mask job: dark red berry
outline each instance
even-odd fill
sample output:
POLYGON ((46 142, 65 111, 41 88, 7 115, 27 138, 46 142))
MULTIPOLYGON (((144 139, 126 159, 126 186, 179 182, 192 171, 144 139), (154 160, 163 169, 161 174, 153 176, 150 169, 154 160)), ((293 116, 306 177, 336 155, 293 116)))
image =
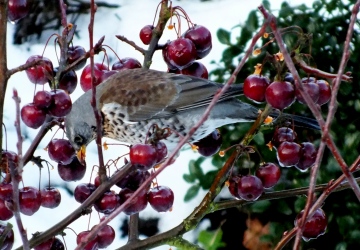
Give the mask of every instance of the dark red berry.
MULTIPOLYGON (((305 93, 316 103, 319 97, 319 87, 317 83, 315 82, 313 78, 309 78, 307 77, 302 79, 303 87, 305 93)), ((307 103, 305 101, 305 100, 300 93, 300 92, 296 87, 295 92, 295 94, 297 101, 303 104, 307 103)))
POLYGON ((135 58, 131 58, 127 57, 128 58, 124 58, 119 61, 115 62, 112 66, 112 70, 120 71, 125 69, 129 69, 140 68, 142 67, 141 63, 136 59, 135 58))
POLYGON ((198 147, 198 152, 203 156, 211 156, 218 152, 222 144, 222 137, 219 130, 217 129, 215 129, 212 133, 203 138, 197 142, 193 143, 198 147))
POLYGON ((39 109, 47 109, 51 104, 52 100, 52 96, 50 92, 43 90, 41 91, 39 91, 35 94, 33 102, 35 106, 39 109))
POLYGON ((77 202, 82 203, 94 192, 96 188, 94 184, 90 183, 82 183, 78 185, 77 185, 74 191, 74 197, 77 202))
MULTIPOLYGON (((91 89, 91 65, 90 64, 86 66, 85 66, 80 77, 80 85, 83 91, 85 92, 91 89)), ((99 63, 95 63, 94 66, 94 83, 92 83, 96 86, 100 84, 101 82, 102 74, 103 76, 105 69, 107 72, 107 68, 104 65, 99 63)))
POLYGON ((152 36, 152 32, 154 28, 154 26, 152 25, 147 25, 143 27, 140 31, 139 36, 142 42, 146 45, 150 44, 150 43, 152 36))
POLYGON ((201 63, 197 61, 196 61, 187 67, 182 69, 183 70, 177 70, 173 72, 179 74, 180 74, 193 76, 201 78, 208 79, 208 72, 205 66, 201 63))
POLYGON ((78 80, 76 73, 74 70, 71 70, 67 72, 60 77, 58 88, 63 90, 67 92, 69 94, 73 93, 77 86, 78 80))
POLYGON ((134 191, 136 191, 141 184, 148 178, 149 178, 150 174, 148 171, 142 171, 138 169, 135 169, 117 183, 116 184, 118 187, 123 188, 128 188, 134 191))
POLYGON ((99 213, 109 214, 115 210, 119 205, 119 196, 113 191, 106 191, 99 200, 98 200, 94 203, 94 207, 96 211, 101 212, 99 213))
POLYGON ((11 219, 13 217, 13 213, 12 210, 9 209, 9 205, 13 204, 12 203, 12 200, 8 199, 9 200, 5 200, 1 198, 0 199, 0 219, 1 221, 5 221, 11 219))
POLYGON ((285 141, 289 142, 293 142, 296 138, 296 134, 291 128, 285 127, 280 127, 282 128, 277 128, 274 133, 272 140, 272 145, 278 148, 281 143, 285 141))
POLYGON ((63 164, 59 163, 58 166, 58 173, 62 180, 67 181, 76 181, 80 180, 84 177, 86 170, 86 166, 84 162, 84 164, 80 163, 77 157, 73 157, 72 161, 68 164, 63 164))
POLYGON ((243 87, 244 95, 251 100, 252 100, 257 103, 260 103, 265 101, 265 92, 270 83, 270 81, 267 77, 259 75, 261 74, 257 72, 261 70, 261 67, 257 68, 256 67, 255 73, 248 76, 244 81, 243 87))
POLYGON ((174 200, 174 194, 172 190, 169 187, 165 186, 157 186, 155 187, 150 189, 147 195, 148 201, 152 208, 158 212, 166 212, 170 210, 172 208, 174 200))
POLYGON ((236 175, 232 175, 231 177, 230 175, 229 181, 228 179, 229 183, 229 184, 228 188, 231 195, 237 199, 241 199, 238 192, 238 183, 240 180, 241 176, 236 175))
POLYGON ((21 19, 27 15, 29 13, 30 9, 30 4, 28 0, 9 0, 8 3, 8 20, 12 22, 15 22, 21 19))
POLYGON ((190 39, 194 44, 196 48, 197 55, 197 59, 199 59, 203 58, 210 53, 210 52, 212 48, 212 40, 210 31, 205 27, 200 25, 194 25, 194 26, 188 29, 183 35, 183 37, 190 39))
MULTIPOLYGON (((146 191, 144 192, 140 192, 140 194, 132 199, 130 202, 130 204, 123 210, 125 214, 130 215, 137 213, 145 209, 147 205, 148 201, 147 200, 147 193, 146 191)), ((123 188, 119 193, 120 201, 120 205, 121 205, 131 197, 134 192, 134 191, 131 190, 127 188, 123 188)))
POLYGON ((6 228, 8 227, 0 223, 0 238, 3 239, 2 246, 1 245, 1 250, 11 250, 14 242, 14 233, 12 228, 6 228), (7 233, 6 234, 6 235, 3 234, 7 233))
POLYGON ((261 165, 260 166, 256 171, 256 173, 255 175, 260 179, 262 183, 264 188, 270 188, 274 186, 279 180, 281 176, 281 172, 279 167, 274 163, 269 162, 261 165))
POLYGON ((180 69, 180 70, 187 67, 194 62, 197 57, 197 54, 195 46, 193 42, 189 39, 181 37, 175 40, 174 40, 167 44, 163 50, 165 50, 165 53, 163 53, 164 60, 168 65, 170 69, 180 69))
POLYGON ((48 145, 48 152, 50 159, 56 161, 54 162, 60 163, 65 165, 70 164, 75 156, 75 151, 71 144, 68 140, 64 139, 52 139, 48 145))
POLYGON ((9 200, 13 198, 13 188, 12 183, 7 183, 3 182, 1 183, 0 184, 0 199, 7 200, 9 200))
MULTIPOLYGON (((98 249, 98 239, 96 236, 95 238, 88 242, 83 249, 86 250, 94 250, 98 249)), ((85 238, 90 232, 91 231, 83 231, 78 234, 77 237, 76 241, 78 245, 83 242, 85 238)))
POLYGON ((263 185, 260 179, 256 176, 252 175, 247 175, 249 176, 242 176, 238 182, 238 194, 240 198, 245 200, 248 201, 254 201, 258 199, 260 197, 264 190, 263 185))
POLYGON ((41 205, 42 207, 51 208, 57 208, 61 201, 61 194, 57 188, 51 187, 45 187, 45 188, 41 190, 41 205))
POLYGON ((280 165, 284 167, 288 167, 296 165, 299 161, 301 156, 301 147, 298 143, 294 142, 290 142, 284 141, 286 142, 282 142, 278 148, 277 153, 277 157, 280 165))
POLYGON ((65 250, 65 248, 64 244, 61 240, 56 237, 55 238, 50 249, 51 250, 65 250))
POLYGON ((139 170, 146 171, 153 167, 157 162, 157 154, 156 150, 152 145, 148 144, 143 144, 139 143, 139 144, 132 145, 130 148, 130 160, 132 164, 136 166, 139 170))
POLYGON ((48 113, 53 116, 56 117, 64 117, 68 114, 70 113, 72 106, 72 102, 70 97, 68 93, 61 89, 56 89, 50 91, 52 97, 52 101, 50 106, 48 109, 48 113))
POLYGON ((113 228, 109 225, 105 225, 98 233, 97 235, 98 243, 98 248, 103 249, 101 248, 106 248, 110 245, 111 245, 115 238, 115 232, 113 228))
POLYGON ((300 160, 299 161, 295 166, 297 168, 302 171, 306 171, 308 168, 312 167, 315 162, 317 153, 317 151, 315 147, 312 143, 308 142, 304 142, 300 144, 301 148, 300 160))
MULTIPOLYGON (((326 216, 324 212, 321 208, 318 208, 311 217, 306 222, 304 226, 304 229, 302 233, 302 236, 305 241, 309 241, 311 239, 315 239, 319 236, 323 235, 325 233, 327 226, 327 220, 326 216)), ((294 224, 297 226, 299 221, 302 217, 302 216, 304 212, 303 209, 297 216, 294 224)))
POLYGON ((34 247, 34 250, 50 250, 55 238, 56 237, 51 237, 51 238, 34 247))
POLYGON ((38 211, 41 205, 41 196, 40 192, 37 188, 29 186, 28 187, 24 187, 19 190, 19 198, 20 212, 26 215, 30 216, 34 214, 34 213, 38 211))
POLYGON ((295 98, 295 92, 294 88, 292 84, 288 82, 284 82, 276 81, 270 84, 266 89, 265 94, 266 101, 273 107, 277 109, 282 110, 288 107, 294 102, 295 98))
POLYGON ((158 163, 162 161, 166 157, 168 152, 167 149, 166 144, 164 142, 160 141, 156 142, 154 146, 157 154, 157 158, 156 163, 158 163))
POLYGON ((36 129, 43 125, 46 119, 46 112, 42 109, 38 108, 35 104, 31 103, 29 104, 27 104, 21 108, 21 118, 25 125, 31 128, 36 129))
POLYGON ((36 55, 32 56, 31 55, 25 63, 29 63, 39 59, 41 59, 41 61, 35 66, 29 68, 25 70, 29 80, 33 83, 38 84, 44 84, 48 82, 52 76, 53 74, 53 66, 51 61, 47 58, 42 56, 36 55))
POLYGON ((326 104, 330 99, 331 97, 331 88, 328 82, 324 80, 317 80, 316 83, 318 84, 319 88, 319 97, 317 101, 317 104, 320 105, 326 104))
MULTIPOLYGON (((68 64, 71 64, 76 61, 84 55, 86 54, 86 53, 85 49, 81 46, 70 46, 68 49, 68 64)), ((78 70, 85 66, 86 62, 86 59, 82 60, 72 69, 74 70, 78 70)))

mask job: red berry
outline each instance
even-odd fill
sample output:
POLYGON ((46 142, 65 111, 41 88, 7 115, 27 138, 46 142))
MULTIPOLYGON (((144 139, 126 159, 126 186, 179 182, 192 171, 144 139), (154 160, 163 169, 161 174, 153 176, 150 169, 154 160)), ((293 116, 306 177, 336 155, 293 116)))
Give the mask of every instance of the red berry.
POLYGON ((260 103, 265 101, 265 92, 270 82, 268 78, 264 76, 260 76, 259 74, 252 74, 247 77, 244 81, 243 87, 244 95, 248 98, 252 100, 257 103, 260 103))
POLYGON ((194 44, 196 48, 197 55, 197 59, 199 59, 203 58, 210 53, 210 52, 212 48, 212 40, 210 31, 205 27, 200 25, 194 25, 194 26, 188 29, 183 35, 183 37, 190 39, 194 44))
POLYGON ((51 247, 54 241, 55 237, 51 237, 51 238, 34 247, 34 250, 51 250, 51 247))
POLYGON ((245 200, 248 201, 254 201, 258 199, 261 195, 263 192, 263 185, 260 179, 256 176, 252 175, 248 175, 248 176, 241 176, 238 182, 238 194, 240 198, 245 200))
POLYGON ((130 147, 130 160, 132 164, 136 166, 139 170, 146 171, 153 167, 157 162, 157 152, 155 148, 152 145, 148 144, 135 144, 130 147))
POLYGON ((292 84, 288 82, 284 82, 276 81, 270 84, 267 88, 265 92, 265 97, 267 102, 273 107, 277 109, 282 110, 288 107, 294 102, 295 98, 295 92, 294 88, 292 84))
POLYGON ((128 188, 134 191, 136 191, 141 184, 148 178, 149 178, 150 174, 148 171, 142 171, 138 169, 135 169, 117 183, 116 184, 118 187, 123 188, 128 188))
MULTIPOLYGON (((147 200, 147 193, 146 191, 144 192, 140 192, 140 194, 132 199, 129 205, 123 210, 125 214, 130 215, 137 213, 145 209, 147 205, 148 201, 147 200)), ((127 188, 123 188, 119 193, 120 201, 120 205, 130 198, 130 196, 135 192, 127 188)))
POLYGON ((73 157, 72 161, 68 164, 63 164, 59 163, 58 166, 58 172, 60 177, 65 181, 76 181, 80 180, 84 177, 86 170, 86 165, 81 164, 78 159, 77 157, 73 157))
POLYGON ((82 183, 78 185, 77 185, 74 191, 74 197, 77 202, 82 203, 94 192, 96 188, 94 184, 90 183, 82 183))
POLYGON ((94 207, 96 211, 101 212, 99 213, 109 214, 115 210, 119 205, 119 196, 113 191, 106 191, 99 200, 98 200, 94 203, 94 207))
POLYGON ((152 208, 158 212, 164 212, 168 211, 172 208, 174 200, 174 194, 172 190, 168 187, 164 186, 157 186, 151 189, 150 189, 147 195, 147 197, 148 201, 152 208))
POLYGON ((17 21, 24 17, 28 14, 30 9, 30 5, 28 0, 9 0, 8 3, 8 20, 12 22, 13 22, 17 21))
POLYGON ((256 173, 255 175, 260 179, 262 183, 264 188, 270 188, 274 186, 279 181, 281 174, 280 168, 274 163, 268 162, 270 163, 265 163, 260 166, 256 171, 256 173))
POLYGON ((41 196, 40 192, 37 188, 29 186, 28 187, 24 187, 19 190, 19 196, 20 212, 26 215, 30 216, 34 214, 34 213, 38 211, 41 205, 41 196))
POLYGON ((48 145, 48 152, 50 159, 56 161, 54 162, 60 163, 65 165, 70 164, 75 156, 75 151, 71 144, 68 140, 64 139, 52 139, 48 145))
POLYGON ((172 73, 187 75, 193 76, 201 78, 208 79, 208 72, 205 66, 201 63, 197 61, 196 61, 189 66, 180 70, 176 70, 172 73))
POLYGON ((118 71, 116 70, 111 70, 109 71, 103 71, 103 73, 101 77, 100 81, 103 82, 108 78, 114 74, 118 73, 118 71))
POLYGON ((272 145, 278 148, 281 143, 285 141, 289 142, 293 142, 296 138, 296 134, 291 128, 285 127, 280 127, 282 128, 277 128, 274 133, 272 140, 272 145))
POLYGON ((60 89, 54 89, 56 90, 51 90, 52 103, 48 109, 48 113, 53 116, 56 117, 64 117, 68 114, 70 113, 72 106, 72 102, 70 96, 64 90, 60 89))
POLYGON ((295 167, 302 171, 306 171, 308 168, 312 167, 315 162, 317 153, 317 151, 315 147, 312 143, 308 142, 304 142, 300 144, 301 148, 301 153, 299 162, 295 165, 295 167))
POLYGON ((115 237, 115 232, 113 228, 109 225, 105 225, 98 233, 97 235, 98 243, 98 248, 103 249, 101 248, 106 248, 114 241, 115 237))
POLYGON ((55 238, 53 242, 50 250, 65 250, 65 248, 64 244, 61 240, 56 237, 55 238))
MULTIPOLYGON (((85 92, 91 89, 91 66, 90 64, 86 66, 85 66, 80 77, 80 85, 83 91, 85 92)), ((95 63, 94 66, 94 85, 96 86, 100 84, 101 82, 101 78, 104 73, 104 70, 108 70, 107 69, 104 65, 99 63, 95 63)))
MULTIPOLYGON (((88 242, 83 249, 86 250, 94 250, 98 249, 98 239, 96 236, 95 238, 88 242)), ((90 232, 91 231, 83 231, 78 234, 77 237, 76 241, 78 245, 79 245, 90 232)))
POLYGON ((5 225, 1 224, 0 225, 0 238, 3 239, 2 246, 1 245, 1 250, 11 250, 14 242, 14 233, 12 228, 7 228, 5 225), (4 236, 5 232, 7 232, 6 235, 5 234, 4 236))
POLYGON ((299 162, 301 155, 301 146, 297 143, 284 141, 286 142, 282 142, 278 148, 277 153, 277 157, 280 165, 284 167, 287 167, 295 165, 299 162))
POLYGON ((9 209, 8 204, 9 206, 12 202, 12 200, 5 200, 1 198, 0 199, 0 219, 1 221, 5 221, 11 219, 13 217, 13 213, 12 210, 9 209))
POLYGON ((53 187, 45 187, 45 188, 41 190, 41 205, 42 207, 51 208, 57 208, 61 201, 61 195, 58 189, 53 187))
POLYGON ((115 62, 112 66, 112 70, 115 70, 120 71, 125 69, 129 69, 140 68, 142 67, 141 63, 136 59, 135 58, 131 58, 127 57, 128 58, 124 58, 119 61, 115 62))
POLYGON ((43 90, 41 91, 39 91, 35 94, 33 102, 35 106, 39 109, 44 109, 48 108, 51 104, 52 100, 52 96, 50 92, 43 90))
POLYGON ((0 184, 0 199, 7 200, 9 200, 13 198, 13 188, 12 183, 7 183, 3 182, 1 183, 0 184))
MULTIPOLYGON (((323 235, 325 233, 327 225, 327 220, 326 216, 324 212, 321 208, 318 208, 311 217, 306 222, 304 226, 304 229, 302 233, 302 237, 305 241, 309 241, 311 239, 315 239, 319 236, 323 235)), ((304 211, 301 211, 297 216, 294 224, 295 224, 296 227, 298 225, 298 221, 302 218, 304 211)))
POLYGON ((331 96, 331 88, 328 82, 324 80, 317 80, 316 83, 318 84, 319 88, 319 97, 317 101, 317 104, 321 106, 322 105, 326 103, 330 100, 331 96))
MULTIPOLYGON (((76 61, 84 55, 86 54, 86 53, 85 49, 81 46, 70 46, 68 49, 68 64, 71 64, 76 61)), ((73 70, 78 70, 85 66, 86 62, 86 58, 85 60, 82 60, 78 65, 73 68, 73 70)))
POLYGON ((237 199, 241 199, 238 192, 238 183, 240 180, 241 176, 236 175, 232 175, 229 179, 229 184, 228 188, 230 193, 231 193, 231 195, 237 199))
MULTIPOLYGON (((307 95, 316 103, 319 97, 319 87, 317 83, 316 84, 315 79, 306 77, 302 79, 303 87, 304 90, 307 95)), ((303 104, 305 104, 306 103, 304 99, 301 95, 298 89, 295 89, 295 93, 297 101, 303 104)))
POLYGON ((194 43, 189 39, 181 37, 175 40, 174 40, 167 44, 163 50, 165 50, 165 53, 163 53, 164 60, 168 65, 170 69, 174 69, 176 68, 181 70, 182 69, 187 67, 194 62, 197 56, 196 49, 194 43))
POLYGON ((25 124, 26 125, 31 128, 36 129, 43 125, 46 119, 46 113, 44 110, 40 109, 35 105, 32 103, 28 104, 27 104, 21 108, 21 116, 22 120, 25 124))
POLYGON ((40 63, 35 66, 29 68, 25 70, 29 80, 33 83, 38 84, 44 84, 48 82, 52 76, 53 74, 53 66, 51 61, 47 58, 42 56, 36 55, 32 56, 30 56, 26 62, 27 63, 32 62, 38 59, 41 59, 40 63))
POLYGON ((222 137, 219 130, 217 129, 215 129, 212 133, 203 138, 197 142, 193 143, 198 147, 198 152, 203 156, 211 156, 218 152, 222 144, 222 137))
POLYGON ((139 36, 142 42, 146 45, 150 44, 152 36, 152 32, 154 28, 154 26, 152 25, 147 25, 143 27, 140 31, 139 36))
POLYGON ((157 158, 156 163, 158 163, 162 161, 166 157, 168 152, 167 149, 166 144, 164 142, 160 141, 159 141, 154 145, 153 145, 155 148, 157 154, 157 158))
POLYGON ((74 70, 71 70, 67 72, 60 77, 58 88, 63 90, 67 92, 69 94, 73 93, 77 86, 78 80, 76 73, 74 70))

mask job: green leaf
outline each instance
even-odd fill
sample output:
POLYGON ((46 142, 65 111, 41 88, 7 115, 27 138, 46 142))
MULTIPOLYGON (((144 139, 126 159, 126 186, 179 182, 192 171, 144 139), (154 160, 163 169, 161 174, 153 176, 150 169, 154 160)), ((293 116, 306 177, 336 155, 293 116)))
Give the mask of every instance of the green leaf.
POLYGON ((221 229, 220 228, 215 231, 208 231, 204 230, 199 233, 198 239, 199 243, 201 243, 206 250, 217 250, 218 248, 226 246, 226 244, 225 243, 221 241, 223 233, 221 229))
POLYGON ((183 178, 186 182, 191 183, 195 182, 196 179, 195 176, 189 174, 185 174, 184 173, 183 178))
POLYGON ((279 212, 284 214, 287 215, 291 215, 292 213, 292 211, 288 204, 283 200, 280 200, 278 204, 278 207, 277 208, 279 212))
POLYGON ((225 30, 225 29, 220 28, 217 32, 217 37, 220 43, 227 45, 231 45, 230 38, 231 33, 230 32, 225 30))
POLYGON ((264 212, 270 207, 271 203, 270 201, 264 200, 262 201, 257 201, 251 205, 251 208, 254 213, 262 213, 264 212))
POLYGON ((187 191, 185 195, 184 200, 186 202, 191 200, 192 199, 198 194, 200 187, 198 184, 194 184, 196 185, 192 185, 187 191))
POLYGON ((219 170, 212 170, 214 171, 210 171, 206 173, 203 177, 199 178, 200 184, 202 188, 206 190, 207 189, 209 189, 218 171, 219 170))
POLYGON ((191 160, 189 163, 189 169, 190 175, 196 178, 200 179, 204 174, 202 169, 200 165, 206 159, 203 157, 198 158, 200 159, 195 160, 191 160))

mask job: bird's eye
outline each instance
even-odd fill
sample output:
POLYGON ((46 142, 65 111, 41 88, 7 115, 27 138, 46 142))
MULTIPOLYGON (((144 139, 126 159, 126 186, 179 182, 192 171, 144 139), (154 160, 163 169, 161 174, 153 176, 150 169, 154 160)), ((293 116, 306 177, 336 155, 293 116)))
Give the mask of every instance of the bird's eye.
POLYGON ((79 145, 83 144, 83 137, 79 135, 76 135, 74 138, 74 142, 79 145))

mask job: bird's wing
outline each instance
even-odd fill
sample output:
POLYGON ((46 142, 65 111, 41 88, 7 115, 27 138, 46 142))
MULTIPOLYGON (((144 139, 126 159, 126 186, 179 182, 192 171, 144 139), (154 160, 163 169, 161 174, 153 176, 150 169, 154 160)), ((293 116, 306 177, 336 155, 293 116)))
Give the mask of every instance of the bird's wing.
POLYGON ((195 106, 200 106, 208 104, 221 85, 207 81, 209 80, 183 75, 179 75, 152 70, 140 69, 131 69, 122 71, 110 77, 103 83, 98 86, 99 102, 102 106, 109 103, 118 103, 128 115, 129 121, 138 121, 165 117, 179 111, 183 111, 191 108, 195 106))

